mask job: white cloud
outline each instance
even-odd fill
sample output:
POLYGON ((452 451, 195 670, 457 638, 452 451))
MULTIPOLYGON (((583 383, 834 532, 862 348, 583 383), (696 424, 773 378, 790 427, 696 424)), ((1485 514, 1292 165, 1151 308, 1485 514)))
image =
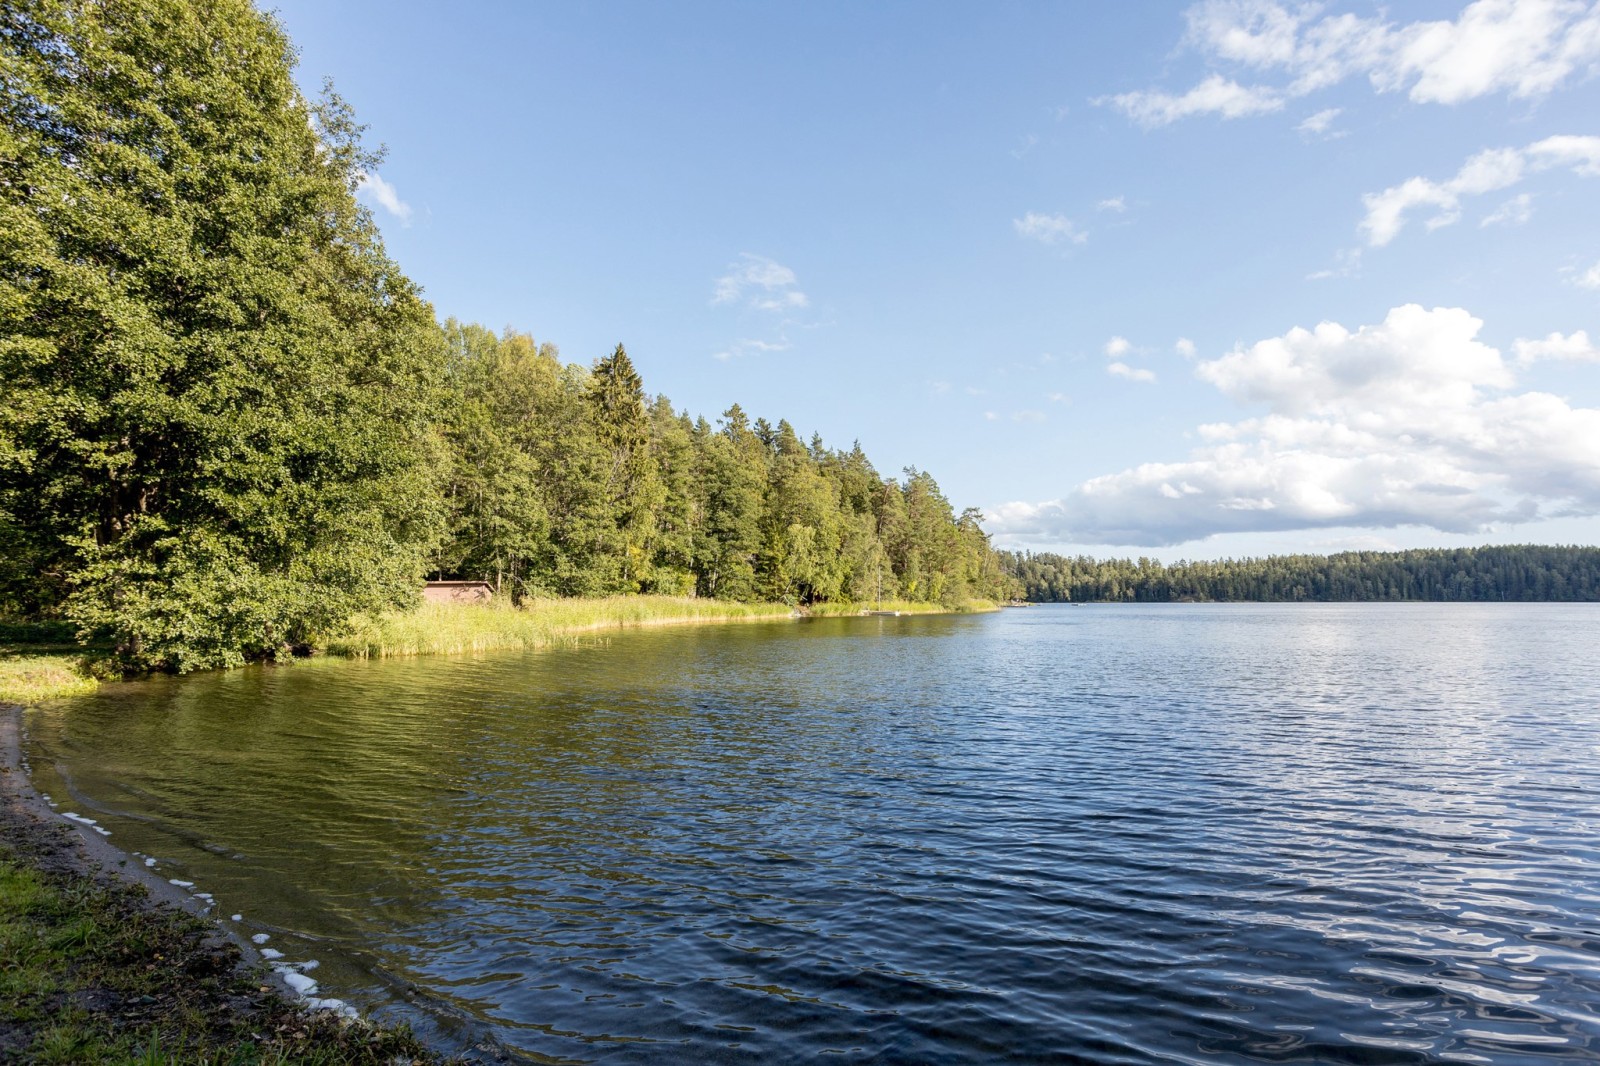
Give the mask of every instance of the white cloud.
POLYGON ((400 220, 403 225, 409 226, 413 211, 409 204, 402 200, 394 186, 375 173, 363 172, 358 179, 357 194, 365 194, 390 214, 400 220))
POLYGON ((1039 142, 1039 136, 1029 133, 1019 139, 1018 147, 1010 152, 1013 158, 1020 160, 1029 155, 1039 142))
POLYGON ((785 337, 776 341, 766 341, 758 339, 740 339, 733 342, 727 349, 714 353, 714 358, 725 361, 754 353, 769 353, 787 351, 792 345, 785 337))
POLYGON ((1600 6, 1580 0, 1478 0, 1467 5, 1456 19, 1393 23, 1381 15, 1323 14, 1321 3, 1286 4, 1270 0, 1205 0, 1188 8, 1186 43, 1213 63, 1229 64, 1278 80, 1281 84, 1245 86, 1217 72, 1183 95, 1154 90, 1102 98, 1146 126, 1159 125, 1197 114, 1218 113, 1230 118, 1279 110, 1287 98, 1300 97, 1362 75, 1377 93, 1405 92, 1414 102, 1452 104, 1499 93, 1522 99, 1540 98, 1574 77, 1592 72, 1600 59, 1600 6))
POLYGON ((1155 90, 1131 92, 1097 99, 1095 103, 1109 103, 1141 125, 1150 128, 1166 125, 1195 115, 1214 114, 1227 120, 1282 110, 1284 99, 1275 90, 1245 87, 1220 75, 1213 75, 1181 96, 1155 90))
POLYGON ((1104 352, 1108 357, 1119 358, 1132 350, 1132 345, 1126 338, 1119 335, 1109 339, 1104 346, 1104 352))
POLYGON ((1531 194, 1523 193, 1509 199, 1480 221, 1480 228, 1495 225, 1504 225, 1511 226, 1524 224, 1530 220, 1533 214, 1531 194))
POLYGON ((1015 411, 1011 416, 1012 421, 1022 423, 1044 423, 1048 418, 1043 411, 1032 409, 1015 411))
POLYGON ((1110 363, 1107 367, 1107 372, 1113 376, 1124 378, 1131 381, 1145 383, 1154 383, 1157 379, 1155 373, 1149 369, 1132 367, 1120 361, 1110 363))
POLYGON ((1461 200, 1514 186, 1531 174, 1559 167, 1570 167, 1581 176, 1600 176, 1600 136, 1555 136, 1536 142, 1522 149, 1504 148, 1484 150, 1469 158, 1454 177, 1441 183, 1417 176, 1385 190, 1362 196, 1366 212, 1360 228, 1370 246, 1377 247, 1390 243, 1404 227, 1407 214, 1419 209, 1433 209, 1425 226, 1430 230, 1453 224, 1461 217, 1461 200))
POLYGON ((1571 283, 1581 288, 1596 290, 1600 290, 1600 260, 1581 273, 1575 274, 1571 283))
POLYGON ((943 380, 933 380, 928 382, 930 391, 936 394, 947 394, 951 392, 952 386, 950 382, 943 380))
MULTIPOLYGON (((1463 309, 1407 307, 1394 308, 1381 323, 1351 330, 1332 322, 1290 331, 1197 365, 1196 375, 1241 403, 1265 407, 1255 418, 1198 426, 1199 445, 1183 460, 1147 463, 1088 480, 1054 501, 1008 503, 993 509, 988 528, 1001 537, 1060 543, 1165 545, 1222 533, 1326 528, 1423 526, 1446 532, 1474 532, 1495 524, 1600 514, 1600 410, 1573 407, 1560 397, 1538 392, 1514 392, 1514 374, 1496 350, 1478 339, 1482 323, 1463 309)), ((1590 346, 1586 335, 1555 336, 1531 344, 1538 357, 1568 357, 1590 346)))
POLYGON ((1312 136, 1322 137, 1327 139, 1343 135, 1337 132, 1330 132, 1331 123, 1342 113, 1343 108, 1328 108, 1310 115, 1296 126, 1297 131, 1312 136))
POLYGON ((1082 245, 1087 239, 1087 234, 1081 232, 1069 218, 1061 215, 1050 215, 1030 212, 1022 218, 1013 220, 1014 229, 1021 236, 1048 245, 1058 244, 1065 241, 1082 245))
POLYGON ((1063 403, 1068 402, 1068 395, 1058 391, 1049 393, 1045 398, 1052 403, 1063 403))
POLYGON ((1179 337, 1174 345, 1174 349, 1179 355, 1185 359, 1193 359, 1197 353, 1197 348, 1193 341, 1185 337, 1179 337))
POLYGON ((810 304, 807 295, 798 288, 797 278, 793 270, 771 259, 748 253, 742 253, 739 260, 728 267, 728 273, 716 279, 711 303, 715 305, 736 304, 763 311, 792 311, 806 308, 810 304))
POLYGON ((1585 330, 1579 330, 1569 335, 1553 332, 1541 340, 1518 339, 1514 342, 1513 347, 1518 363, 1525 365, 1541 360, 1551 360, 1581 362, 1600 362, 1600 350, 1590 339, 1585 330))
POLYGON ((1127 208, 1124 196, 1119 195, 1115 197, 1102 200, 1097 203, 1096 208, 1101 211, 1109 211, 1117 213, 1125 212, 1127 208))
POLYGON ((1307 280, 1322 280, 1355 276, 1360 271, 1362 250, 1357 248, 1336 251, 1334 266, 1308 274, 1307 280))

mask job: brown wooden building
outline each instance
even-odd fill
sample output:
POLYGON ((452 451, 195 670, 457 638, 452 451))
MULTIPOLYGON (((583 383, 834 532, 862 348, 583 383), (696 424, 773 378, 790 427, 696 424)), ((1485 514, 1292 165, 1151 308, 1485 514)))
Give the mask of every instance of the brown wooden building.
POLYGON ((426 583, 423 592, 424 598, 427 602, 446 603, 489 603, 493 598, 493 589, 489 583, 480 581, 431 581, 426 583))

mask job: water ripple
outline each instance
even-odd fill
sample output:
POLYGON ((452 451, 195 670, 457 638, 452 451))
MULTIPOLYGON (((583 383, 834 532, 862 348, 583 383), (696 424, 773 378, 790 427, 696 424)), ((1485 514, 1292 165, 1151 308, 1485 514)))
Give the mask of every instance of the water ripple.
POLYGON ((643 633, 544 654, 268 669, 116 687, 28 720, 44 790, 73 795, 129 847, 156 854, 290 949, 316 954, 322 989, 457 1045, 489 1035, 539 1061, 628 1063, 765 1061, 1207 1063, 1542 1063, 1600 1058, 1600 609, 1587 605, 1174 606, 1034 609, 981 618, 868 619, 643 633))

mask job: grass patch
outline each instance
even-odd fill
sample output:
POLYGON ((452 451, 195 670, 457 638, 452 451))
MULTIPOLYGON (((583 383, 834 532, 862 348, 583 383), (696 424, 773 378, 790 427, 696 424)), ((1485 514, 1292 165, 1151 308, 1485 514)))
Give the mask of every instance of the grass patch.
POLYGON ((824 617, 841 616, 854 616, 870 611, 893 611, 902 614, 959 614, 998 611, 998 606, 989 600, 969 600, 955 606, 934 603, 897 600, 869 601, 813 604, 808 610, 814 616, 824 617))
POLYGON ((95 666, 105 658, 105 648, 78 645, 73 626, 58 622, 0 622, 0 704, 28 705, 55 698, 81 695, 93 691, 98 685, 95 666))
POLYGON ((99 684, 88 671, 87 661, 82 649, 76 648, 38 652, 8 653, 8 646, 0 646, 0 703, 27 705, 54 698, 81 695, 94 691, 99 684))
POLYGON ((106 1063, 367 1064, 436 1061, 406 1029, 383 1029, 301 1009, 261 985, 259 977, 239 965, 238 949, 209 935, 209 927, 193 917, 152 905, 142 889, 112 881, 35 870, 8 846, 0 846, 0 1061, 72 1064, 106 1063))
POLYGON ((434 654, 456 654, 505 649, 532 649, 573 642, 582 634, 601 630, 692 623, 776 620, 792 616, 792 610, 783 604, 745 604, 707 599, 654 596, 619 596, 602 598, 543 599, 527 601, 521 608, 503 604, 425 604, 415 611, 356 617, 351 632, 324 642, 327 654, 355 658, 380 658, 434 654))

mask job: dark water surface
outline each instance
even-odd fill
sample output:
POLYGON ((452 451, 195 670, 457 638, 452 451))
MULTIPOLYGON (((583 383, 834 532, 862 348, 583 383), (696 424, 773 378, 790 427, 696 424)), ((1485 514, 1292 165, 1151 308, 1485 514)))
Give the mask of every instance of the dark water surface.
POLYGON ((1347 1062, 1600 1062, 1600 605, 1050 606, 979 617, 826 620, 629 633, 595 646, 533 654, 271 668, 123 686, 27 718, 39 787, 205 893, 321 982, 321 993, 419 1026, 447 1044, 490 1035, 542 1062, 1347 1062))

